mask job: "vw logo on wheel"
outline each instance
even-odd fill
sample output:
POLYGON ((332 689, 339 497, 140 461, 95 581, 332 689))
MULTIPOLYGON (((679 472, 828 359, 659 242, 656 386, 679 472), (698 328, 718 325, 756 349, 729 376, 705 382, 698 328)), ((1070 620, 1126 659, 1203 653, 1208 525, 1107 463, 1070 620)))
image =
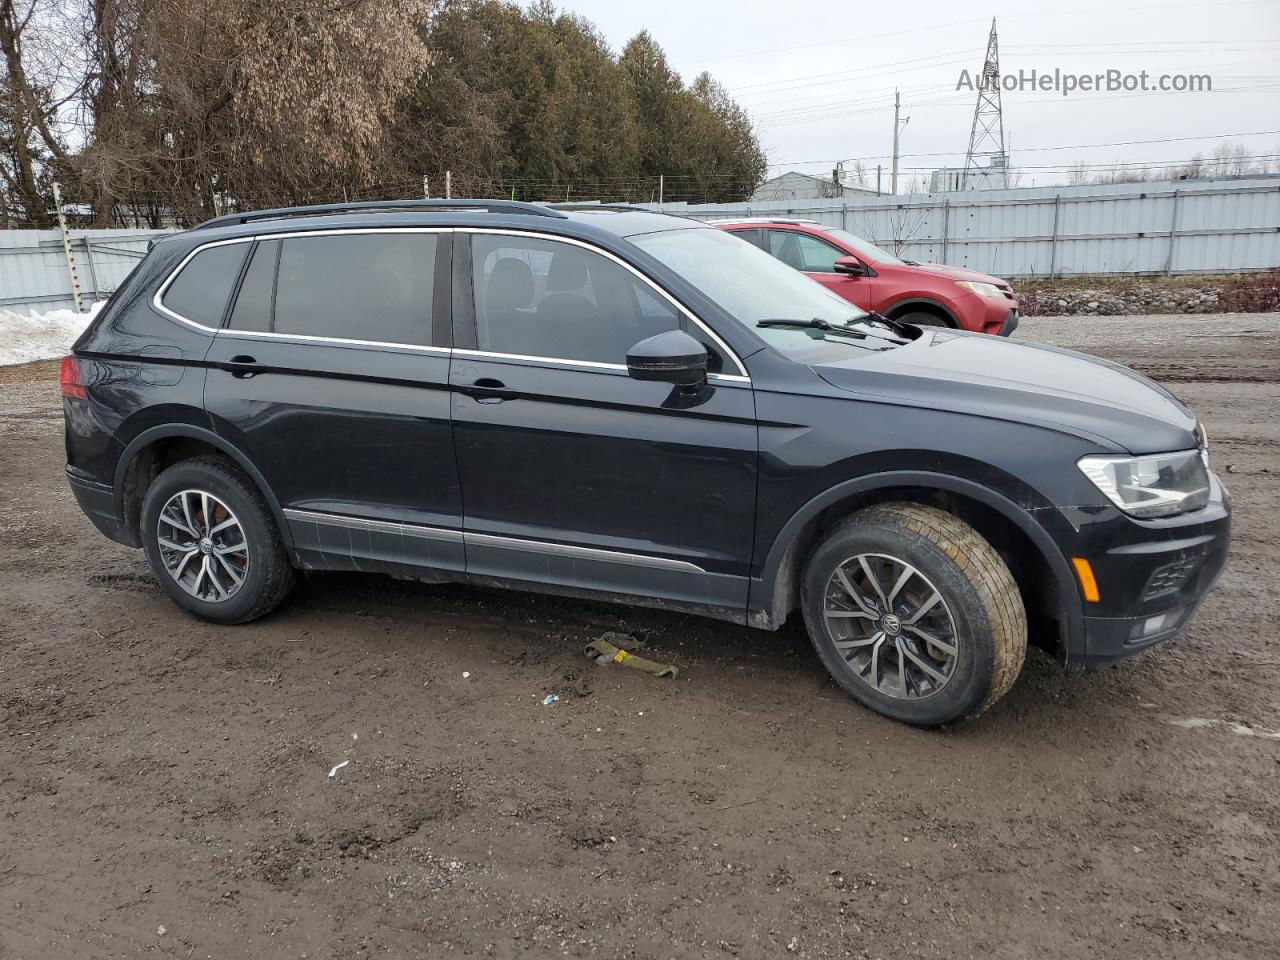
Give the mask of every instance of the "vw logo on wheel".
POLYGON ((881 618, 880 625, 881 629, 889 636, 896 636, 901 632, 902 626, 900 618, 893 614, 886 614, 881 618))

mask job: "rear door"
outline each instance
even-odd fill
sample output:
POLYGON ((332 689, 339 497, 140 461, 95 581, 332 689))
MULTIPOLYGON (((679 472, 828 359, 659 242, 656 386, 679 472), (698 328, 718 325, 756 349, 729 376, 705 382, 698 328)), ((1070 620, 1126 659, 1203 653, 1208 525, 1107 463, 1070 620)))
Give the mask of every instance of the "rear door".
POLYGON ((843 298, 864 310, 872 310, 874 277, 866 276, 853 276, 835 272, 834 261, 839 258, 849 256, 844 250, 808 233, 778 228, 765 229, 768 252, 789 265, 803 272, 843 298))
POLYGON ((319 566, 367 569, 381 565, 426 565, 460 572, 464 567, 461 537, 461 498, 450 433, 448 392, 451 234, 448 230, 369 230, 262 235, 248 258, 225 328, 219 331, 209 352, 205 404, 217 430, 251 458, 280 502, 303 561, 319 566))
POLYGON ((452 367, 454 440, 466 507, 465 535, 469 573, 508 582, 658 598, 669 603, 745 611, 755 505, 757 438, 752 389, 740 363, 716 337, 624 262, 578 241, 519 233, 479 230, 459 236, 455 278, 456 347, 452 367), (710 347, 717 372, 703 391, 688 395, 667 384, 630 379, 625 365, 628 348, 643 339, 674 328, 683 328, 710 347))

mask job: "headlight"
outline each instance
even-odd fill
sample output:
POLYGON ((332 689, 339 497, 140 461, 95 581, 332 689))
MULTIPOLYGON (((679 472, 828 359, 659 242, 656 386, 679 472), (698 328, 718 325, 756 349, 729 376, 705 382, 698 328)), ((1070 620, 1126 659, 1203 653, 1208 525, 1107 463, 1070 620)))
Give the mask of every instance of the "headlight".
POLYGON ((1002 298, 1003 294, 995 285, 983 282, 961 281, 955 281, 957 285, 967 289, 976 294, 983 297, 994 298, 1002 298))
POLYGON ((1201 508, 1208 503, 1209 482, 1205 459, 1201 449, 1173 453, 1136 457, 1088 456, 1078 461, 1078 466, 1087 478, 1118 508, 1134 517, 1147 518, 1167 517, 1201 508))

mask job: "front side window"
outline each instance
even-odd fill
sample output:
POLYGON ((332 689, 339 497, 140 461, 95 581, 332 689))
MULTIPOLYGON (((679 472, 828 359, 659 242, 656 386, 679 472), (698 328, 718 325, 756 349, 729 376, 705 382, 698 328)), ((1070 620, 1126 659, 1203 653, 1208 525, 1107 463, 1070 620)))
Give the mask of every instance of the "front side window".
POLYGON ((906 262, 868 241, 838 228, 828 228, 826 232, 873 263, 889 265, 905 265, 906 262))
POLYGON ((770 230, 768 234, 769 252, 787 265, 803 272, 816 273, 835 273, 833 261, 845 255, 840 249, 812 236, 792 231, 770 230))
POLYGON ((199 252, 186 264, 164 292, 161 301, 166 308, 184 318, 211 328, 220 328, 225 309, 250 243, 229 243, 205 248, 199 252))
POLYGON ((429 345, 438 235, 406 232, 293 237, 257 243, 230 320, 231 329, 411 345, 429 345))
POLYGON ((561 242, 504 235, 474 234, 472 240, 477 347, 484 352, 625 365, 628 350, 640 341, 684 324, 676 307, 615 261, 585 248, 561 242))

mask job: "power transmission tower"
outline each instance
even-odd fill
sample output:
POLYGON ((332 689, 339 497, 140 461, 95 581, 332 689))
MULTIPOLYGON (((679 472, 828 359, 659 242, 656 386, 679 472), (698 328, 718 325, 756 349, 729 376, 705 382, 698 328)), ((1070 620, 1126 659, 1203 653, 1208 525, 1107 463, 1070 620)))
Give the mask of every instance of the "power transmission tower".
POLYGON ((996 21, 993 17, 989 35, 985 62, 979 84, 969 143, 961 185, 962 190, 972 187, 1003 187, 1007 185, 1007 157, 1005 149, 996 21), (985 166, 980 164, 979 160, 986 160, 985 166))

